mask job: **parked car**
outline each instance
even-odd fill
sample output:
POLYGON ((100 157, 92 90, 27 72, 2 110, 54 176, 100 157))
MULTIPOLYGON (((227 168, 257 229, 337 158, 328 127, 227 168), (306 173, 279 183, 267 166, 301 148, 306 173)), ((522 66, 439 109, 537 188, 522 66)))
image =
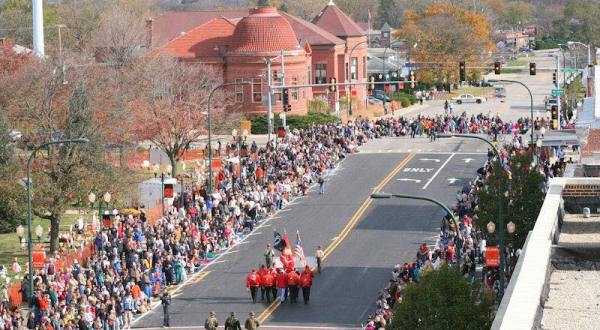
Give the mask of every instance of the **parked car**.
POLYGON ((498 85, 496 87, 495 85, 494 95, 495 97, 504 98, 508 95, 506 95, 506 90, 504 86, 498 85))
POLYGON ((519 47, 519 52, 531 52, 532 50, 530 48, 526 47, 521 47, 520 49, 519 47))
POLYGON ((368 103, 371 104, 382 105, 383 103, 383 101, 373 96, 369 96, 368 99, 368 103))
POLYGON ((373 97, 382 101, 390 102, 391 100, 391 98, 386 95, 384 91, 380 90, 375 90, 373 93, 373 97))
POLYGON ((477 103, 479 104, 484 102, 488 100, 485 97, 475 96, 471 94, 462 94, 457 97, 452 98, 457 104, 468 103, 477 103))

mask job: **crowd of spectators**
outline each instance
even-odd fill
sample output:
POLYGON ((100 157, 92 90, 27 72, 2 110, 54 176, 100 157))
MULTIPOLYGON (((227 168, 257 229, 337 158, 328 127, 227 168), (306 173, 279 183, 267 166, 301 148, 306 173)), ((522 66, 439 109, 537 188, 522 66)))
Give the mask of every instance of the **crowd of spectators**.
MULTIPOLYGON (((11 309, 7 303, 3 303, 0 318, 0 329, 96 329, 110 330, 130 328, 135 315, 150 310, 153 298, 158 298, 165 288, 181 283, 189 276, 200 269, 217 254, 238 242, 265 217, 288 204, 292 197, 307 193, 309 186, 323 177, 343 158, 367 141, 368 121, 359 121, 346 124, 319 125, 303 130, 293 130, 275 144, 271 143, 261 147, 255 143, 239 148, 232 142, 216 153, 230 160, 239 157, 241 165, 229 160, 217 174, 212 195, 203 184, 184 194, 183 203, 176 202, 168 208, 165 216, 151 222, 143 216, 123 215, 110 227, 100 231, 90 240, 95 252, 86 266, 75 262, 64 269, 57 269, 51 257, 42 269, 35 270, 33 282, 33 308, 28 312, 18 309, 11 309)), ((24 302, 31 295, 27 275, 21 283, 24 302)))
MULTIPOLYGON (((90 241, 94 248, 94 254, 85 265, 74 263, 63 269, 57 269, 53 257, 40 269, 35 270, 33 289, 29 287, 27 275, 23 278, 22 291, 25 302, 33 294, 33 308, 28 312, 10 307, 6 300, 6 294, 1 289, 0 329, 93 329, 116 330, 129 328, 135 316, 149 310, 165 288, 182 283, 187 277, 201 269, 211 259, 243 238, 265 217, 286 206, 294 196, 306 194, 310 185, 319 181, 344 158, 370 139, 393 135, 416 135, 434 129, 465 132, 495 134, 518 131, 519 123, 505 123, 498 118, 489 118, 482 115, 468 117, 464 114, 459 116, 407 119, 358 120, 344 124, 317 125, 303 130, 292 130, 275 144, 271 143, 259 147, 255 142, 239 147, 234 141, 216 152, 225 159, 239 159, 239 163, 228 160, 216 175, 215 185, 211 194, 206 185, 198 185, 185 194, 182 202, 176 201, 161 218, 151 222, 142 215, 122 215, 109 227, 96 233, 90 241)), ((439 265, 440 260, 458 261, 454 249, 455 226, 447 221, 441 227, 440 244, 431 251, 422 251, 416 262, 397 268, 394 280, 385 291, 389 294, 380 299, 377 313, 381 320, 388 319, 392 306, 400 297, 401 288, 410 280, 418 280, 419 270, 439 265)), ((466 238, 471 236, 470 211, 465 211, 459 228, 466 238)), ((476 193, 465 191, 466 199, 458 202, 473 207, 476 203, 476 193)), ((467 239, 463 245, 464 255, 475 253, 477 244, 467 239)), ((554 168, 548 167, 549 176, 556 172, 554 168)), ((477 180, 472 183, 472 191, 477 185, 477 180)))
MULTIPOLYGON (((462 274, 471 281, 480 278, 484 286, 498 294, 499 286, 499 276, 496 268, 486 268, 485 263, 486 240, 481 227, 477 228, 478 212, 478 192, 485 188, 486 180, 492 173, 493 163, 496 159, 495 154, 489 150, 487 159, 483 167, 479 170, 475 179, 465 184, 461 189, 456 192, 455 201, 451 209, 458 220, 457 225, 444 216, 441 221, 439 238, 434 246, 430 246, 424 243, 419 247, 414 262, 395 265, 388 283, 380 293, 376 303, 375 313, 369 316, 365 329, 370 330, 383 329, 392 321, 394 305, 402 302, 402 291, 411 283, 418 283, 420 277, 424 272, 437 269, 444 263, 452 265, 458 263, 462 274), (477 271, 477 265, 481 265, 481 275, 477 271)), ((563 175, 566 167, 565 154, 563 148, 553 148, 553 157, 550 149, 546 148, 537 152, 535 168, 543 177, 546 185, 550 178, 563 175)), ((525 153, 528 147, 524 137, 514 132, 502 137, 505 141, 500 147, 500 161, 505 171, 510 171, 512 160, 515 155, 525 153)), ((507 260, 511 260, 505 273, 505 284, 509 281, 520 251, 509 244, 504 252, 507 260)))

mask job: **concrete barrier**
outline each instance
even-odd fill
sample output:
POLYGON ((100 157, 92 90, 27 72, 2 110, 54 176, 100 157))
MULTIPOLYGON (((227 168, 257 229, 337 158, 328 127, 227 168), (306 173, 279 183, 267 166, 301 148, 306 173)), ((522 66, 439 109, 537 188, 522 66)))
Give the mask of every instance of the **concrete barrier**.
POLYGON ((529 234, 507 289, 499 307, 491 329, 496 330, 504 330, 537 329, 541 320, 543 305, 548 293, 548 279, 551 272, 551 257, 552 245, 558 242, 561 226, 564 216, 564 204, 562 195, 566 185, 600 185, 600 178, 555 178, 550 181, 548 191, 533 230, 529 234))

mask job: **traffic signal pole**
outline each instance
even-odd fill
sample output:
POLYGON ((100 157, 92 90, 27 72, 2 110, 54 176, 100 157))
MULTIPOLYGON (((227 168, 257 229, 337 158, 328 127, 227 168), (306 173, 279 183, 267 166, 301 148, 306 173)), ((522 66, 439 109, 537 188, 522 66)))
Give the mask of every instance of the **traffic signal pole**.
MULTIPOLYGON (((558 89, 560 88, 560 74, 559 76, 560 70, 560 52, 556 57, 556 73, 557 71, 556 79, 555 88, 558 89)), ((557 100, 558 118, 557 129, 561 131, 561 96, 557 94, 557 100)))
MULTIPOLYGON (((284 50, 281 50, 281 72, 282 76, 281 79, 281 83, 282 91, 284 87, 285 89, 285 73, 284 54, 284 50)), ((281 115, 282 123, 284 129, 287 133, 287 127, 286 123, 287 111, 282 111, 281 115)))

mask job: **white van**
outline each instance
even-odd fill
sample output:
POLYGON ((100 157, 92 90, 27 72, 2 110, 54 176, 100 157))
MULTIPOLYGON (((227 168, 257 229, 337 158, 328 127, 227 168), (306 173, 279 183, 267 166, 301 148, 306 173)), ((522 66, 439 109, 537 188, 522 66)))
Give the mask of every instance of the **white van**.
POLYGON ((501 98, 503 98, 507 96, 506 90, 504 86, 500 85, 496 85, 495 88, 494 92, 494 96, 501 98))

